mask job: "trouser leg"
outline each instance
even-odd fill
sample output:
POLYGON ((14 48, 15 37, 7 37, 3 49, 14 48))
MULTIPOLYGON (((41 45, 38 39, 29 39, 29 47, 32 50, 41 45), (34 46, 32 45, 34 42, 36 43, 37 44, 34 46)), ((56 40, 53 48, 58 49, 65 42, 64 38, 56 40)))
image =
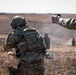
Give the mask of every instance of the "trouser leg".
POLYGON ((16 68, 14 68, 11 66, 12 67, 8 67, 9 75, 18 75, 18 72, 16 68))

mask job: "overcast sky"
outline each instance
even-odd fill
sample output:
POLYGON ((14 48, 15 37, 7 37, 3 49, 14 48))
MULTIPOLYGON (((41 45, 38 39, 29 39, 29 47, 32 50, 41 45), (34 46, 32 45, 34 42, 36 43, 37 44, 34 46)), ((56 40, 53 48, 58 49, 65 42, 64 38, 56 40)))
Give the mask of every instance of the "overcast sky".
POLYGON ((76 14, 76 0, 0 0, 0 12, 8 12, 11 13, 9 12, 14 13, 72 13, 76 14))

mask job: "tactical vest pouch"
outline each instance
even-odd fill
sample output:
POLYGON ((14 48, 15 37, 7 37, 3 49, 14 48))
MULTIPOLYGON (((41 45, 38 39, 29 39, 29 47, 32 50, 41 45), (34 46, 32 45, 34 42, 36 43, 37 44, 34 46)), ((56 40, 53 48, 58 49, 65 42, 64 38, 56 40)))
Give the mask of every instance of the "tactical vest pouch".
POLYGON ((25 30, 24 28, 23 34, 24 32, 24 36, 26 40, 28 48, 28 50, 32 51, 33 50, 38 50, 43 49, 43 46, 41 42, 41 38, 39 33, 38 32, 35 28, 26 28, 25 30))

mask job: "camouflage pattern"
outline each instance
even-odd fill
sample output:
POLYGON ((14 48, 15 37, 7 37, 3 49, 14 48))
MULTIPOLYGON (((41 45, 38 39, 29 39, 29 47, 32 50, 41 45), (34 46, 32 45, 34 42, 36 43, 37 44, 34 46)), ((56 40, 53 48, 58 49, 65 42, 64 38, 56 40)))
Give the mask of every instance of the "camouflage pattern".
MULTIPOLYGON (((24 36, 23 38, 23 33, 22 33, 25 28, 26 30, 26 26, 22 25, 22 26, 19 25, 13 32, 9 34, 5 42, 4 47, 5 50, 8 51, 12 50, 12 48, 15 48, 19 50, 20 54, 19 61, 19 65, 18 63, 17 69, 11 68, 10 66, 10 69, 9 74, 12 75, 12 74, 15 75, 16 72, 16 75, 26 75, 24 74, 28 75, 26 74, 31 75, 44 75, 45 73, 44 57, 44 56, 46 52, 46 47, 42 50, 36 50, 29 52, 27 49, 27 41, 26 43, 24 36), (14 70, 16 71, 13 71, 14 70)), ((43 38, 42 41, 43 42, 44 42, 43 38)))
POLYGON ((64 27, 68 29, 75 30, 76 30, 76 19, 74 18, 62 19, 60 18, 59 24, 64 27))
POLYGON ((18 71, 19 75, 26 75, 24 74, 29 75, 45 75, 45 70, 44 63, 43 59, 42 61, 37 61, 39 60, 35 61, 31 63, 26 63, 23 61, 19 63, 18 67, 18 71))
POLYGON ((29 64, 27 63, 21 62, 18 64, 18 68, 17 69, 12 67, 8 67, 9 73, 9 75, 26 75, 24 74, 29 75, 45 75, 45 67, 44 62, 38 61, 40 62, 36 61, 38 62, 30 63, 29 64))
POLYGON ((68 29, 76 29, 76 19, 75 18, 71 18, 66 24, 68 29))
POLYGON ((27 23, 24 17, 20 16, 17 16, 13 17, 10 23, 12 24, 10 24, 13 29, 17 29, 15 28, 19 26, 19 25, 23 25, 27 24, 27 23))

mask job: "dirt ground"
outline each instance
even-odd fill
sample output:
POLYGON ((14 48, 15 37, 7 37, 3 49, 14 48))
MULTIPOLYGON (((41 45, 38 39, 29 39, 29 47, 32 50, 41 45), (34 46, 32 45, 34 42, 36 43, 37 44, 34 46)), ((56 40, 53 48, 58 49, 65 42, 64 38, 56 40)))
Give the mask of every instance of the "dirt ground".
MULTIPOLYGON (((45 57, 46 72, 46 75, 76 75, 76 47, 74 46, 75 47, 71 46, 63 46, 57 45, 59 46, 52 46, 50 50, 47 50, 47 52, 51 52, 51 58, 47 58, 45 57)), ((12 55, 8 55, 8 52, 3 51, 2 47, 0 47, 0 75, 8 75, 8 71, 7 67, 11 65, 15 67, 16 67, 17 63, 18 63, 18 59, 17 59, 13 56, 12 55)))
POLYGON ((45 67, 47 67, 46 71, 48 75, 76 75, 76 47, 70 46, 62 46, 58 45, 60 46, 55 46, 50 49, 51 53, 53 53, 54 54, 53 59, 50 60, 51 59, 46 59, 45 62, 47 66, 45 67), (48 62, 49 61, 49 64, 48 62))

